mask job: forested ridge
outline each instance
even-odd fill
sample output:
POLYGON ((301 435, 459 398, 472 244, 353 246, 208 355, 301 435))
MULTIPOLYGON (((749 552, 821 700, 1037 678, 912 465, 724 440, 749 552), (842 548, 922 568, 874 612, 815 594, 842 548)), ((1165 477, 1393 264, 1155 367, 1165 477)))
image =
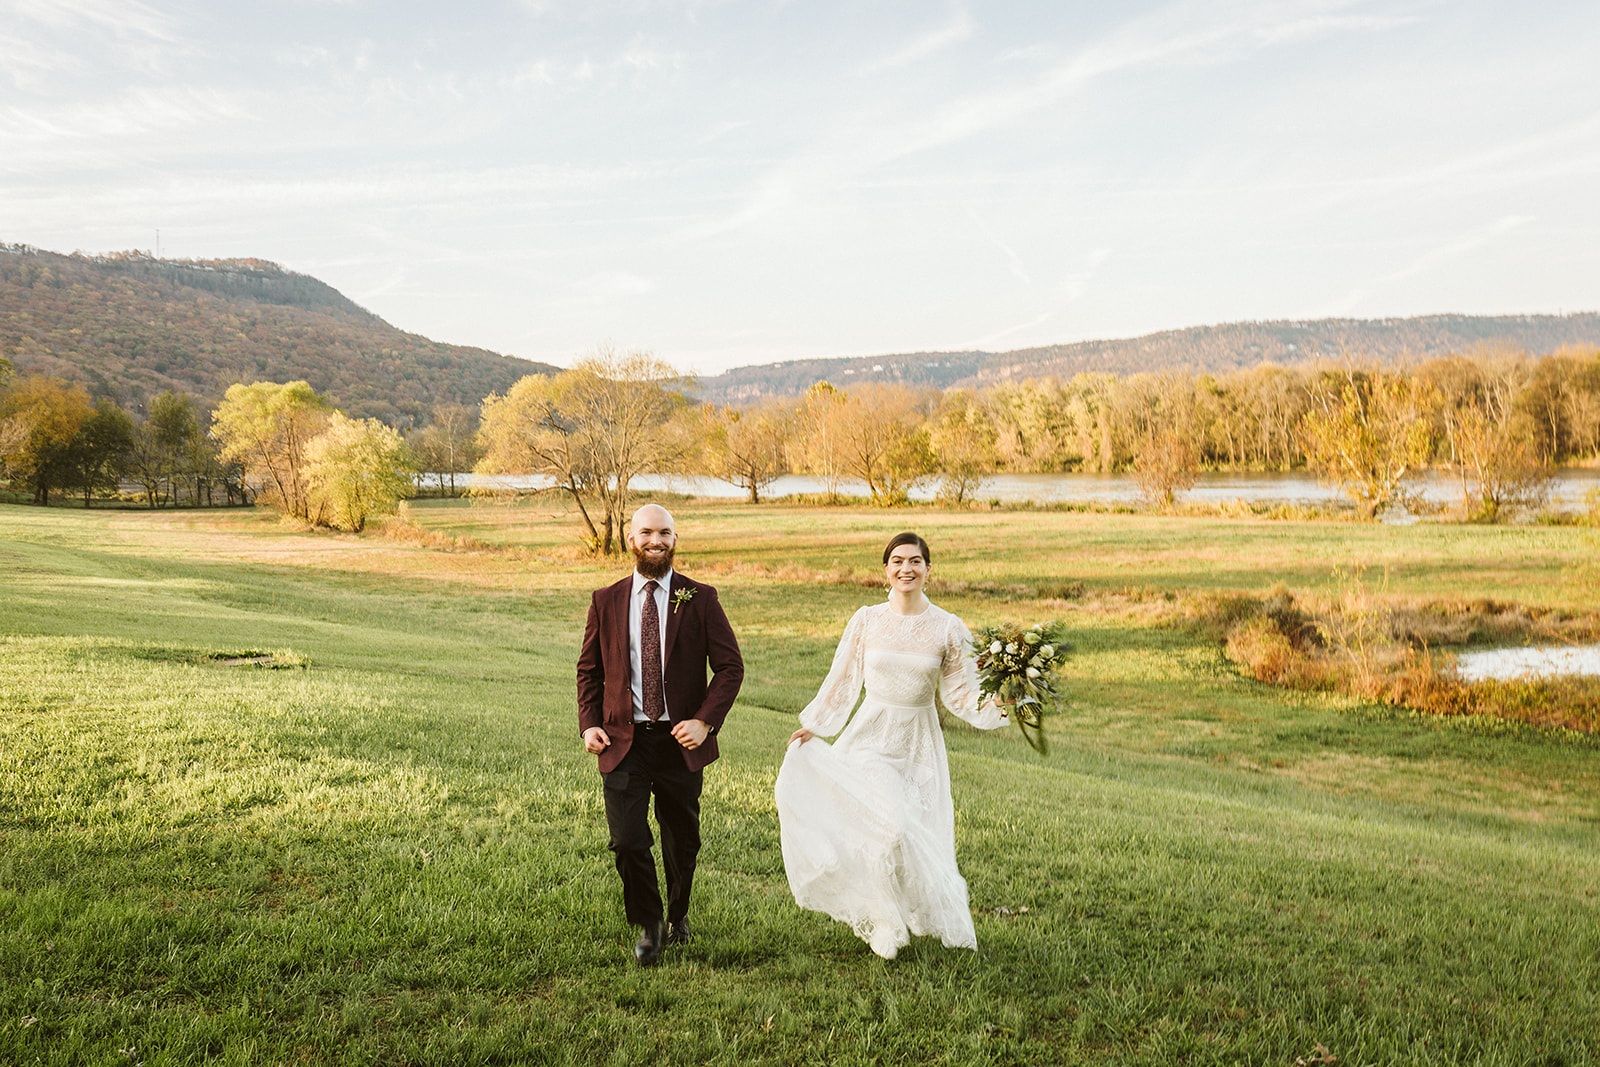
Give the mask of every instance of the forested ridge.
POLYGON ((441 343, 397 329, 317 279, 262 260, 165 260, 134 251, 100 256, 58 254, 18 245, 0 245, 0 356, 10 360, 19 375, 40 375, 84 384, 92 394, 136 411, 165 391, 195 395, 209 408, 236 382, 303 380, 351 416, 401 425, 426 423, 434 406, 446 402, 473 406, 530 373, 555 372, 553 367, 471 347, 441 343))
POLYGON ((1425 359, 1505 349, 1541 356, 1567 348, 1600 348, 1600 313, 1585 312, 1562 315, 1475 316, 1450 314, 1406 318, 1293 320, 1233 323, 1168 331, 1133 338, 1088 341, 999 352, 968 350, 788 361, 769 365, 742 367, 702 380, 698 393, 706 401, 741 404, 767 397, 796 395, 821 379, 845 386, 865 382, 886 382, 931 388, 980 387, 1027 379, 1070 378, 1079 373, 1131 374, 1171 371, 1218 374, 1268 363, 1291 366, 1350 356, 1391 362, 1404 358, 1425 359))

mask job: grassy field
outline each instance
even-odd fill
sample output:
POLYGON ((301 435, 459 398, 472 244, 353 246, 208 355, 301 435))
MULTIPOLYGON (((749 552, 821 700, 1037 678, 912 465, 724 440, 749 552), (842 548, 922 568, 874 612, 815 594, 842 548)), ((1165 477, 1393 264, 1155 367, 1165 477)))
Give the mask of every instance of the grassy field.
POLYGON ((1399 716, 1330 696, 1285 693, 1242 679, 1213 641, 1162 623, 1148 605, 1189 589, 1332 589, 1356 574, 1394 591, 1592 608, 1593 532, 1571 527, 1379 526, 1021 511, 950 513, 681 504, 681 569, 719 585, 750 670, 706 787, 706 845, 696 889, 697 940, 648 972, 635 968, 605 839, 597 776, 575 738, 572 667, 588 591, 623 572, 578 553, 568 519, 539 510, 439 502, 408 509, 412 530, 460 538, 452 552, 385 537, 293 533, 258 512, 137 513, 0 508, 0 1063, 933 1063, 970 1064, 1372 1063, 1581 1064, 1600 1062, 1600 745, 1537 730, 1399 716), (880 596, 869 584, 882 542, 908 525, 933 541, 937 600, 972 623, 1060 617, 1072 631, 1071 713, 1052 721, 1052 754, 1040 759, 1012 732, 948 731, 961 855, 981 946, 975 955, 919 941, 887 964, 832 921, 794 908, 783 877, 771 787, 794 716, 818 685, 849 611, 880 596))

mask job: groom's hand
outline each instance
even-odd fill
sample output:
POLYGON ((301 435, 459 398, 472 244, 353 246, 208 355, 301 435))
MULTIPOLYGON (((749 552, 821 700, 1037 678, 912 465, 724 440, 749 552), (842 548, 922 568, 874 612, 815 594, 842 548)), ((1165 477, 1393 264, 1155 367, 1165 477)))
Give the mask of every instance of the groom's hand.
POLYGON ((696 749, 703 743, 709 732, 708 724, 701 720, 692 718, 679 721, 674 725, 671 732, 673 737, 686 749, 696 749))
POLYGON ((609 737, 601 727, 592 727, 585 730, 583 734, 584 746, 589 753, 600 754, 611 742, 609 737))

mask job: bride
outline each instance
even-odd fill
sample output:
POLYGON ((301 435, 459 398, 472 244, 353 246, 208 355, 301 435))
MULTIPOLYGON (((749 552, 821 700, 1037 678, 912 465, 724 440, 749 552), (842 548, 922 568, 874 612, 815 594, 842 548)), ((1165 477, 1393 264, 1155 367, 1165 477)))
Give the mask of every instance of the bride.
POLYGON ((938 936, 947 947, 977 948, 966 885, 956 866, 953 813, 947 759, 933 698, 977 728, 994 729, 1007 723, 1006 709, 990 700, 982 702, 968 629, 957 617, 931 604, 924 593, 932 561, 928 544, 909 531, 892 538, 882 555, 890 590, 888 603, 860 608, 848 622, 831 668, 817 696, 800 714, 801 728, 792 735, 775 787, 785 869, 797 904, 847 923, 880 956, 892 959, 912 934, 938 936), (838 734, 831 745, 817 737, 838 734), (855 708, 864 684, 866 699, 855 708))

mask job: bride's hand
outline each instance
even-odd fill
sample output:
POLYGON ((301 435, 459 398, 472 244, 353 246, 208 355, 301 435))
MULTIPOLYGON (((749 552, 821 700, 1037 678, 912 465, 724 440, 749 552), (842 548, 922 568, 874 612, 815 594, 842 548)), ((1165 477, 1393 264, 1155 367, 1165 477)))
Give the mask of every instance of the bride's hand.
POLYGON ((803 744, 804 742, 809 740, 814 736, 812 732, 804 728, 795 731, 790 737, 789 742, 791 744, 797 741, 803 744))

